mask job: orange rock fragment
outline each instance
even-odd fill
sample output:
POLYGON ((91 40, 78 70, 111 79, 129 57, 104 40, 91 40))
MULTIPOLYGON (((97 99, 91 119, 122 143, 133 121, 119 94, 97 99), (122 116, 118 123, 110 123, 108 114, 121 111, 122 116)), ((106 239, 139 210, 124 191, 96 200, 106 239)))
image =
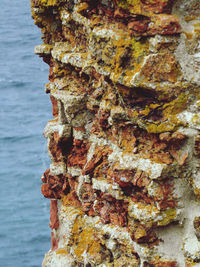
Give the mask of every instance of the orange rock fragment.
POLYGON ((173 261, 156 261, 158 262, 153 262, 145 263, 145 265, 143 266, 148 267, 175 267, 179 266, 177 264, 177 262, 173 261))
POLYGON ((135 220, 129 220, 128 225, 128 230, 131 236, 131 237, 135 242, 140 243, 148 242, 149 243, 155 242, 157 238, 155 233, 150 229, 144 225, 135 220))
POLYGON ((176 34, 181 33, 181 27, 177 16, 174 15, 160 14, 152 17, 151 18, 151 23, 149 24, 148 31, 151 35, 159 34, 163 35, 170 34, 176 34))
POLYGON ((159 13, 170 13, 172 8, 172 3, 173 5, 174 0, 163 1, 159 0, 141 0, 142 4, 142 11, 145 12, 159 13))
POLYGON ((131 34, 136 35, 146 35, 148 30, 148 26, 150 22, 150 20, 139 20, 137 21, 133 21, 129 22, 128 27, 128 28, 131 33, 131 34))
POLYGON ((176 82, 179 73, 178 64, 175 57, 170 53, 162 53, 164 54, 159 54, 150 56, 146 61, 144 65, 141 70, 141 75, 143 75, 144 76, 146 80, 151 81, 159 82, 164 81, 172 82, 176 82))
POLYGON ((58 210, 57 204, 57 200, 51 200, 50 205, 50 221, 49 226, 50 224, 51 229, 58 229, 59 225, 58 210))
POLYGON ((83 140, 78 140, 74 139, 73 144, 73 146, 70 152, 69 153, 67 161, 67 165, 71 167, 76 166, 77 166, 81 168, 86 164, 87 160, 87 154, 89 147, 89 143, 87 141, 83 140))
POLYGON ((151 17, 144 17, 143 19, 139 20, 133 20, 129 22, 128 27, 130 34, 134 35, 135 36, 153 36, 158 34, 163 35, 168 35, 177 34, 181 33, 181 27, 177 16, 173 15, 163 14, 158 14, 160 15, 155 15, 151 17))
POLYGON ((52 190, 51 191, 51 186, 48 184, 42 184, 41 187, 41 191, 44 197, 49 198, 55 198, 55 196, 52 190))
POLYGON ((52 103, 53 109, 52 113, 54 118, 58 116, 58 101, 52 96, 50 96, 51 101, 52 103))
POLYGON ((65 175, 52 176, 49 169, 47 169, 41 179, 44 184, 41 185, 41 191, 44 196, 44 197, 52 199, 52 198, 59 199, 61 198, 61 196, 69 192, 69 185, 67 177, 63 176, 65 175))
POLYGON ((53 251, 57 249, 58 248, 58 244, 59 240, 58 238, 57 240, 53 232, 51 232, 51 250, 53 251))
POLYGON ((171 149, 170 152, 171 155, 173 156, 180 166, 183 166, 185 163, 188 157, 188 152, 184 152, 175 150, 176 149, 171 149))
POLYGON ((108 156, 112 151, 113 150, 106 146, 99 146, 95 148, 94 154, 91 160, 87 162, 86 167, 85 165, 83 172, 82 170, 83 175, 88 174, 94 171, 94 170, 98 165, 104 161, 105 161, 108 156))

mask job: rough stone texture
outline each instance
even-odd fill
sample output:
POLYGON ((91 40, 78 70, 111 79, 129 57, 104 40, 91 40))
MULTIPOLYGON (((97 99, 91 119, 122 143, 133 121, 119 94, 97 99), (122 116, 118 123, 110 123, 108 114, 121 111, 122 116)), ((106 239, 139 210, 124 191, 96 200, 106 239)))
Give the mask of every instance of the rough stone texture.
POLYGON ((114 266, 167 267, 200 266, 200 89, 200 0, 36 0, 32 0, 32 15, 37 26, 41 28, 44 43, 35 48, 35 52, 50 66, 49 81, 45 89, 50 95, 53 107, 53 120, 48 122, 44 132, 48 145, 48 150, 52 163, 42 177, 42 192, 44 196, 51 199, 51 212, 50 221, 52 244, 50 251, 45 255, 42 267, 86 266, 114 266))

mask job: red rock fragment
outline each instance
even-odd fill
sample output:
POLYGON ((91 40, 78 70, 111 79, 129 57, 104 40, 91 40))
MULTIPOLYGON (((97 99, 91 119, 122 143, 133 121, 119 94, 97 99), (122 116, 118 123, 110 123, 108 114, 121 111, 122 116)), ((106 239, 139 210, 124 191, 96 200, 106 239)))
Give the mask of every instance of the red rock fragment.
POLYGON ((134 176, 133 181, 133 185, 136 186, 137 184, 137 182, 142 174, 142 171, 137 171, 134 176))
POLYGON ((47 183, 49 174, 50 174, 50 169, 47 169, 42 176, 41 179, 43 183, 47 183))
POLYGON ((51 232, 51 250, 53 251, 57 249, 58 248, 58 244, 59 240, 55 238, 55 236, 53 232, 51 232))
POLYGON ((179 165, 182 166, 185 164, 188 157, 188 152, 186 152, 182 154, 179 160, 179 165))
POLYGON ((151 18, 151 23, 149 24, 148 31, 151 35, 159 34, 163 35, 170 34, 176 34, 181 33, 181 27, 177 16, 173 15, 159 14, 161 15, 156 15, 152 17, 151 18))
POLYGON ((154 152, 156 152, 156 153, 164 150, 167 146, 167 144, 163 142, 158 142, 154 144, 154 152))
POLYGON ((155 262, 151 262, 147 263, 147 262, 144 263, 144 267, 175 267, 179 266, 177 264, 177 262, 173 261, 157 261, 155 262))
POLYGON ((185 163, 188 157, 188 152, 184 152, 177 150, 175 149, 177 148, 172 148, 171 150, 170 148, 170 153, 180 166, 183 166, 185 163))
POLYGON ((181 141, 187 139, 187 136, 179 132, 174 132, 176 133, 172 134, 172 140, 176 142, 177 141, 181 141))
POLYGON ((106 224, 110 222, 110 216, 109 207, 106 203, 100 210, 100 215, 102 223, 106 224))
POLYGON ((117 200, 109 194, 105 193, 100 193, 99 191, 99 195, 94 203, 93 208, 96 216, 100 216, 101 222, 104 224, 112 223, 121 227, 123 227, 127 226, 127 203, 124 201, 117 200))
POLYGON ((95 155, 86 165, 82 173, 84 174, 82 175, 86 175, 92 172, 98 165, 99 164, 102 162, 103 158, 103 154, 99 152, 100 153, 95 154, 95 155))
POLYGON ((139 187, 146 187, 150 184, 151 180, 150 179, 145 172, 142 172, 142 173, 137 181, 137 184, 135 184, 139 187))
POLYGON ((136 193, 132 195, 132 200, 136 202, 142 202, 142 203, 154 205, 154 199, 148 196, 146 192, 146 191, 145 187, 143 190, 136 192, 134 192, 136 193))
POLYGON ((58 229, 59 225, 58 210, 57 204, 57 200, 51 200, 50 205, 50 221, 49 225, 51 229, 58 229))
POLYGON ((145 17, 144 18, 140 20, 130 21, 128 25, 128 28, 131 34, 135 36, 153 36, 157 34, 164 35, 168 35, 177 34, 181 33, 181 27, 177 17, 174 15, 161 14, 159 15, 155 15, 149 18, 145 17))
POLYGON ((53 135, 50 139, 48 147, 50 152, 53 157, 55 162, 61 162, 63 159, 62 147, 58 144, 59 140, 59 134, 56 132, 55 131, 53 135))
POLYGON ((48 184, 42 184, 41 187, 41 191, 44 197, 49 198, 55 198, 55 196, 52 190, 51 191, 51 186, 48 184))
POLYGON ((94 215, 93 207, 92 206, 96 198, 95 199, 94 191, 91 185, 86 183, 84 185, 83 183, 82 190, 83 192, 81 197, 82 201, 82 208, 84 212, 89 213, 94 215))
POLYGON ((58 101, 52 96, 50 96, 51 101, 52 103, 53 109, 52 113, 54 118, 58 116, 58 101))
POLYGON ((99 124, 102 129, 107 129, 109 127, 108 118, 110 115, 110 113, 106 111, 102 110, 101 110, 98 115, 99 124))
POLYGON ((179 142, 184 140, 187 139, 187 136, 179 132, 176 132, 172 134, 169 132, 164 132, 166 133, 162 133, 159 135, 159 139, 162 141, 169 142, 171 142, 169 141, 177 143, 178 140, 179 142))
POLYGON ((85 166, 83 171, 82 172, 83 175, 89 174, 89 173, 93 172, 96 167, 104 161, 106 160, 108 156, 112 151, 113 150, 106 146, 99 146, 95 148, 94 154, 91 160, 87 162, 86 166, 85 166))
POLYGON ((66 176, 67 178, 68 183, 69 181, 70 190, 73 191, 77 191, 78 186, 79 184, 76 178, 77 177, 71 177, 68 173, 66 176))
POLYGON ((159 136, 160 140, 163 141, 169 142, 171 140, 171 136, 170 132, 164 132, 166 133, 161 133, 159 136))
MULTIPOLYGON (((130 14, 125 11, 124 9, 117 7, 114 12, 114 18, 121 19, 128 19, 130 16, 130 14)), ((133 16, 131 13, 131 17, 133 16)))
POLYGON ((141 75, 143 75, 144 76, 146 80, 151 81, 149 80, 156 82, 166 81, 171 82, 176 82, 179 74, 179 68, 176 59, 173 54, 169 53, 160 53, 160 54, 149 56, 141 70, 141 75))
POLYGON ((142 11, 142 12, 146 12, 159 13, 170 13, 172 8, 172 3, 173 5, 174 0, 163 1, 159 0, 141 0, 142 6, 141 5, 142 11))
POLYGON ((175 200, 162 200, 159 202, 159 206, 161 210, 164 210, 168 208, 168 207, 173 208, 177 206, 177 201, 175 200))
POLYGON ((51 136, 49 141, 48 148, 53 158, 54 162, 62 162, 65 160, 67 155, 70 150, 71 146, 71 139, 67 137, 60 137, 58 132, 54 132, 51 136))
POLYGON ((51 175, 50 170, 48 169, 41 178, 44 183, 44 184, 41 185, 41 191, 45 198, 51 198, 60 199, 62 195, 67 194, 69 190, 69 184, 67 179, 68 178, 62 175, 54 176, 51 175))
POLYGON ((172 193, 173 189, 173 184, 169 182, 165 181, 167 182, 162 181, 164 182, 161 184, 160 185, 158 192, 157 200, 166 200, 170 198, 171 198, 172 193))
POLYGON ((134 34, 138 34, 138 35, 146 33, 148 29, 148 26, 150 22, 150 20, 139 20, 137 21, 133 21, 129 22, 128 27, 129 31, 134 34))
POLYGON ((125 227, 127 224, 127 218, 126 214, 121 213, 123 214, 111 213, 110 214, 110 220, 112 224, 113 222, 113 224, 121 227, 125 227))
POLYGON ((128 225, 128 230, 131 236, 131 237, 135 242, 140 243, 146 243, 144 242, 152 243, 156 241, 157 240, 157 236, 156 235, 153 231, 154 230, 150 229, 144 225, 135 220, 129 220, 128 225))
POLYGON ((88 142, 84 140, 80 140, 74 139, 73 144, 73 146, 68 156, 67 163, 67 165, 71 167, 76 166, 80 167, 81 168, 86 164, 87 160, 87 153, 89 148, 89 144, 88 142))

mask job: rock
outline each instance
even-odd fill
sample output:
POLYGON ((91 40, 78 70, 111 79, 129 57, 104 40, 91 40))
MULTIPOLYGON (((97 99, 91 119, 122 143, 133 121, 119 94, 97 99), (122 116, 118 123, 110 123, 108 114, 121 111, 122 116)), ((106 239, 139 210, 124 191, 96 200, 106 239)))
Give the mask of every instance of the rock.
POLYGON ((57 204, 57 200, 51 200, 50 211, 50 224, 49 224, 51 228, 52 229, 56 229, 54 230, 58 229, 59 225, 58 210, 57 204))
POLYGON ((162 35, 168 35, 177 34, 181 33, 181 27, 180 25, 177 17, 173 15, 159 14, 161 15, 156 15, 149 18, 148 19, 144 18, 143 20, 133 21, 128 24, 128 27, 131 34, 135 36, 151 36, 159 34, 162 35))
POLYGON ((100 0, 96 1, 90 0, 31 0, 32 16, 37 26, 41 28, 43 44, 36 47, 35 51, 49 66, 49 82, 45 87, 50 96, 53 112, 53 119, 47 123, 43 134, 47 139, 48 153, 51 160, 50 166, 42 176, 41 190, 44 197, 51 199, 50 214, 51 239, 52 247, 45 257, 43 267, 72 266, 92 266, 177 267, 198 265, 200 260, 199 203, 200 199, 200 132, 200 96, 199 61, 200 55, 199 21, 200 5, 198 0, 100 0))
POLYGON ((44 174, 42 177, 42 181, 45 183, 41 185, 41 190, 44 197, 52 199, 52 198, 59 199, 60 199, 62 195, 67 194, 69 190, 69 184, 67 179, 68 178, 63 175, 53 176, 50 171, 49 168, 44 174))
POLYGON ((55 238, 54 232, 51 232, 51 250, 53 251, 57 249, 58 248, 58 244, 59 240, 55 238))

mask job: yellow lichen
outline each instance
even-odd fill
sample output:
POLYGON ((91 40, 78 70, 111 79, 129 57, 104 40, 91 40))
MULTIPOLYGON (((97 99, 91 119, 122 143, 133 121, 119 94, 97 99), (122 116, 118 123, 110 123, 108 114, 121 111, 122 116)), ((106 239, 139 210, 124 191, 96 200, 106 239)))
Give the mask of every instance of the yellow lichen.
MULTIPOLYGON (((128 9, 130 13, 137 14, 148 15, 152 15, 152 13, 151 11, 147 11, 143 8, 143 4, 141 0, 117 0, 117 3, 119 7, 124 9, 128 9)), ((157 4, 157 1, 155 0, 149 0, 148 3, 148 5, 153 5, 157 4)), ((168 0, 161 0, 159 1, 164 3, 170 1, 168 0)))
POLYGON ((83 255, 84 251, 85 252, 91 255, 91 256, 100 252, 101 250, 101 245, 97 237, 96 231, 95 228, 89 225, 82 219, 77 218, 72 229, 73 239, 74 252, 78 259, 82 259, 83 255))
POLYGON ((170 208, 162 212, 162 217, 164 218, 160 221, 158 223, 159 226, 163 226, 167 225, 171 222, 175 220, 177 216, 177 213, 175 209, 170 208))
POLYGON ((193 36, 193 34, 192 33, 184 32, 183 32, 188 40, 191 40, 193 36))
POLYGON ((199 198, 197 199, 200 199, 200 189, 196 187, 194 187, 194 191, 195 195, 199 198))
POLYGON ((200 22, 196 23, 194 23, 193 26, 196 27, 200 27, 200 22))
POLYGON ((88 8, 88 4, 86 3, 81 3, 78 5, 77 12, 80 12, 87 9, 88 8))
POLYGON ((150 113, 151 110, 149 106, 146 106, 145 109, 143 109, 140 113, 141 115, 146 116, 150 113))
POLYGON ((193 262, 192 258, 188 258, 186 259, 186 263, 187 265, 185 266, 189 267, 193 267, 194 266, 199 267, 199 262, 195 263, 197 262, 193 262))
POLYGON ((141 14, 141 1, 139 0, 127 0, 127 3, 131 6, 130 11, 132 13, 141 14))
POLYGON ((176 209, 172 208, 169 208, 163 211, 160 211, 156 206, 152 205, 146 204, 139 202, 138 203, 130 202, 128 208, 129 216, 138 219, 138 213, 140 217, 141 215, 142 217, 140 210, 144 211, 143 212, 143 218, 146 223, 152 224, 152 225, 156 223, 158 226, 162 226, 167 225, 171 222, 175 220, 176 220, 177 214, 176 209), (134 208, 132 207, 135 206, 134 208))
POLYGON ((188 95, 186 95, 183 93, 181 93, 177 98, 169 103, 165 104, 163 107, 164 110, 163 111, 164 118, 169 118, 170 115, 174 115, 179 113, 183 111, 184 110, 185 110, 188 99, 188 95))
POLYGON ((128 10, 132 13, 138 14, 141 14, 141 1, 139 0, 117 0, 117 3, 119 7, 125 9, 130 9, 128 10))
POLYGON ((174 129, 182 124, 180 120, 178 119, 176 115, 184 110, 185 110, 188 100, 188 95, 186 95, 183 93, 181 93, 176 99, 170 102, 163 105, 163 118, 164 122, 157 122, 151 123, 147 122, 147 128, 146 128, 149 133, 160 133, 168 131, 173 131, 174 129))
POLYGON ((40 3, 41 5, 46 6, 56 6, 60 4, 60 3, 64 1, 62 0, 41 0, 40 3))
POLYGON ((56 254, 57 254, 64 255, 62 254, 68 255, 69 254, 67 250, 68 249, 62 248, 56 250, 56 254))
POLYGON ((199 37, 200 33, 200 22, 197 22, 193 24, 194 30, 195 35, 198 35, 199 37))
POLYGON ((149 45, 148 40, 142 41, 144 40, 136 40, 133 36, 130 41, 132 50, 132 57, 136 58, 138 60, 140 57, 145 55, 149 50, 149 45))
POLYGON ((137 40, 133 37, 131 38, 130 36, 126 35, 124 36, 123 36, 119 39, 113 41, 113 46, 116 47, 115 54, 111 61, 111 65, 114 69, 113 78, 114 81, 117 81, 122 74, 123 72, 125 75, 124 80, 125 84, 129 85, 129 83, 135 73, 139 71, 144 57, 148 52, 149 50, 149 44, 147 40, 143 41, 137 40), (129 61, 125 67, 121 65, 123 58, 124 57, 128 56, 123 54, 128 53, 129 61))
POLYGON ((192 123, 195 124, 200 124, 200 116, 197 114, 195 114, 192 119, 192 123))
POLYGON ((200 29, 194 29, 194 33, 199 36, 200 36, 200 29))
POLYGON ((173 131, 176 125, 168 121, 163 123, 157 124, 151 123, 147 123, 147 128, 146 128, 149 134, 150 133, 160 133, 164 132, 173 131))
POLYGON ((194 16, 190 16, 188 15, 184 17, 185 21, 189 22, 190 21, 195 20, 197 18, 194 16))

